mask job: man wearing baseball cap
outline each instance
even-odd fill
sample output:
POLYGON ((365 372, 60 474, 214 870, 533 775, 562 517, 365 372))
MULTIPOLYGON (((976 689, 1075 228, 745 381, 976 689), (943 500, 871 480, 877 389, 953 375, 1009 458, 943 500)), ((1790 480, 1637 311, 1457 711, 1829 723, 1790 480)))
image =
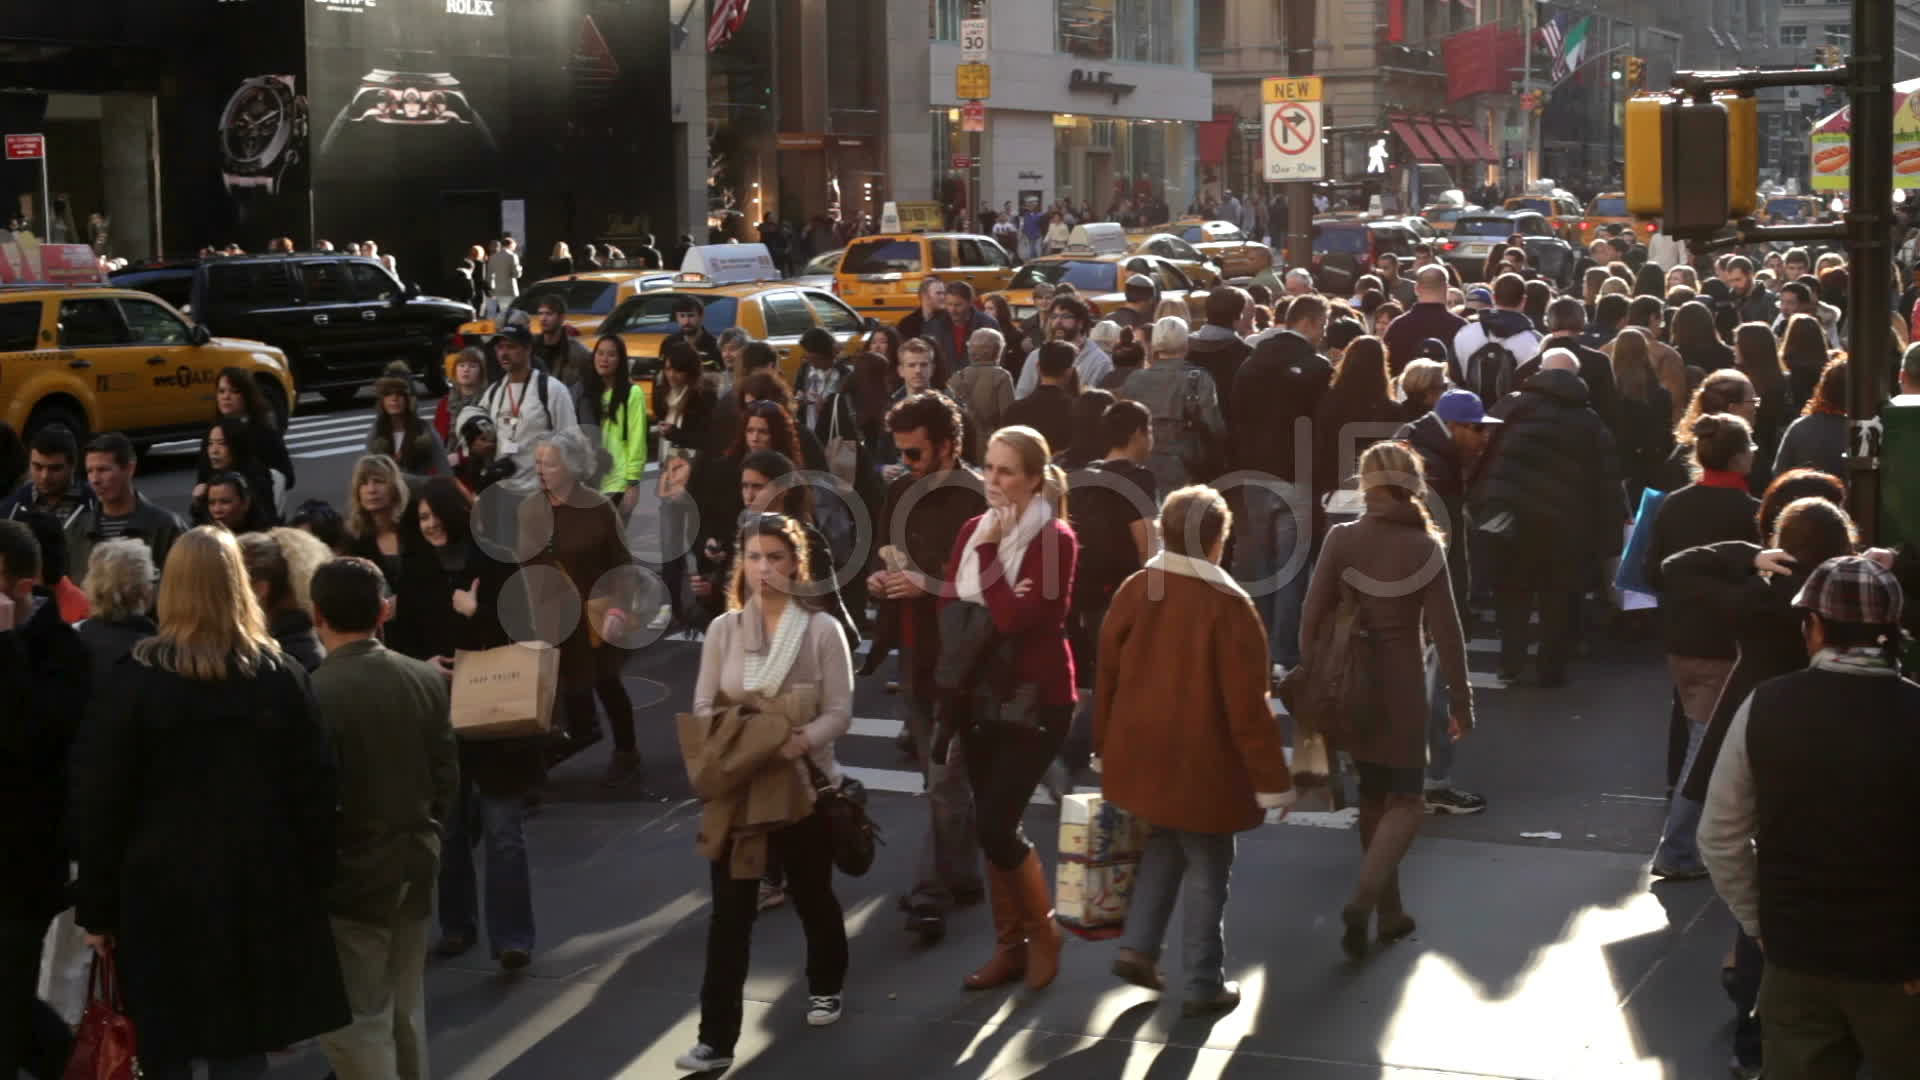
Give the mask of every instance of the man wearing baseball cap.
MULTIPOLYGON (((1487 414, 1477 394, 1457 388, 1443 392, 1431 412, 1397 430, 1393 439, 1407 444, 1423 458, 1429 514, 1448 536, 1447 563, 1457 611, 1466 614, 1471 593, 1469 575, 1469 528, 1466 519, 1466 496, 1473 473, 1491 438, 1492 427, 1504 421, 1487 414)), ((1483 796, 1453 788, 1450 777, 1455 748, 1449 725, 1448 686, 1435 654, 1427 662, 1429 697, 1432 707, 1425 800, 1428 812, 1460 815, 1481 813, 1487 807, 1483 796)))
POLYGON ((504 375, 484 393, 479 404, 494 422, 500 459, 513 459, 515 466, 512 484, 530 489, 537 480, 533 468, 531 441, 542 434, 567 430, 577 424, 572 398, 565 385, 544 371, 535 371, 531 363, 532 332, 523 323, 507 323, 496 334, 496 352, 504 375))
POLYGON ((1920 686, 1901 677, 1897 665, 1904 594, 1893 574, 1873 558, 1842 555, 1816 567, 1795 599, 1811 661, 1807 669, 1761 683, 1733 716, 1710 783, 1698 835, 1700 850, 1718 891, 1746 932, 1762 946, 1766 964, 1756 1011, 1763 1019, 1763 1054, 1767 1077, 1853 1077, 1864 1061, 1876 1076, 1911 1076, 1920 1060, 1920 846, 1914 838, 1913 786, 1920 773, 1920 686))
POLYGON ((1154 310, 1159 298, 1159 290, 1153 279, 1136 272, 1124 281, 1125 304, 1105 317, 1124 327, 1138 328, 1150 325, 1154 320, 1154 310))

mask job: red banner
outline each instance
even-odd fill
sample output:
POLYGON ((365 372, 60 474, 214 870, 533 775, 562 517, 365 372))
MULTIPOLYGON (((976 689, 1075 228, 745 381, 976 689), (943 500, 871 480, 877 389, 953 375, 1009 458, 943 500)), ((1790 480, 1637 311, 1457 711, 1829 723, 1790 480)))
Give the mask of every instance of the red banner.
POLYGON ((1506 93, 1516 79, 1524 58, 1524 43, 1519 30, 1503 29, 1496 23, 1489 23, 1452 35, 1443 41, 1443 54, 1448 75, 1448 103, 1479 93, 1506 93))
POLYGON ((1406 35, 1405 0, 1387 0, 1387 41, 1395 43, 1404 42, 1406 35))

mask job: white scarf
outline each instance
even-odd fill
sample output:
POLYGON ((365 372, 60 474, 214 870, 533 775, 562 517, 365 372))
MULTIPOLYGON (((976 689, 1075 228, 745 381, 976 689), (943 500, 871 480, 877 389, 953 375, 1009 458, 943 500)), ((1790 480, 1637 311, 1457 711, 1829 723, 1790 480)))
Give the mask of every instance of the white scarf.
POLYGON ((1249 596, 1234 578, 1210 560, 1171 553, 1163 549, 1152 557, 1145 565, 1146 570, 1157 570, 1205 581, 1224 591, 1246 598, 1249 596))
MULTIPOLYGON (((1020 566, 1031 543, 1055 516, 1053 506, 1044 496, 1035 495, 1009 532, 1004 528, 998 540, 997 561, 1001 571, 996 579, 1016 584, 1020 566)), ((978 552, 985 521, 984 515, 963 554, 955 584, 959 598, 970 602, 984 604, 982 567, 978 552)), ((988 514, 1005 513, 990 508, 988 514)))
MULTIPOLYGON (((746 692, 769 697, 778 694, 796 660, 804 639, 809 616, 794 599, 790 598, 776 625, 775 632, 764 653, 745 648, 743 687, 746 692)), ((753 628, 764 629, 763 615, 756 596, 741 612, 742 620, 751 619, 753 628)))

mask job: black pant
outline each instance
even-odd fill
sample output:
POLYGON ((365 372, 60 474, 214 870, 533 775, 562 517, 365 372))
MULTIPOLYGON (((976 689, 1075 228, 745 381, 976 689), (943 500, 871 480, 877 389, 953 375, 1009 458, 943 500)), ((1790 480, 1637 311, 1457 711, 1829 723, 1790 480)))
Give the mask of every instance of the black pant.
POLYGON ((1501 668, 1504 675, 1524 672, 1528 646, 1532 635, 1529 620, 1535 610, 1539 612, 1537 670, 1544 679, 1565 676, 1570 646, 1571 594, 1564 588, 1535 589, 1524 583, 1504 584, 1498 588, 1496 601, 1501 640, 1501 668))
POLYGON ((563 681, 562 703, 568 728, 577 738, 590 738, 596 729, 594 703, 596 694, 607 713, 609 727, 617 750, 631 752, 636 748, 633 710, 621 674, 628 654, 622 649, 604 643, 597 646, 580 645, 574 647, 590 649, 587 654, 563 655, 561 676, 563 681))
POLYGON ((0 1076, 10 1080, 22 1070, 42 1080, 57 1080, 64 1071, 72 1039, 64 1020, 37 995, 42 948, 49 918, 0 918, 0 1076))
POLYGON ((1092 728, 1093 690, 1097 685, 1099 634, 1108 608, 1101 607, 1097 609, 1070 613, 1067 625, 1069 640, 1074 659, 1077 686, 1082 692, 1081 702, 1075 707, 1074 717, 1061 749, 1061 757, 1068 769, 1075 771, 1088 767, 1092 752, 1092 728))
POLYGON ((1007 872, 1016 869, 1032 849, 1021 828, 1022 817, 1041 778, 1053 762, 1072 723, 1073 705, 1038 706, 1037 714, 1041 724, 1036 728, 994 723, 977 725, 965 734, 965 762, 974 796, 977 832, 982 851, 994 866, 1007 872))
MULTIPOLYGON (((771 857, 777 858, 785 873, 787 893, 806 933, 809 994, 816 996, 841 994, 848 962, 848 948, 842 908, 832 889, 831 837, 827 820, 818 813, 769 835, 771 857)), ((699 1041, 730 1055, 738 1037, 742 1023, 744 985, 749 969, 752 927, 758 916, 758 879, 733 880, 728 854, 709 865, 713 898, 702 989, 699 1041)))

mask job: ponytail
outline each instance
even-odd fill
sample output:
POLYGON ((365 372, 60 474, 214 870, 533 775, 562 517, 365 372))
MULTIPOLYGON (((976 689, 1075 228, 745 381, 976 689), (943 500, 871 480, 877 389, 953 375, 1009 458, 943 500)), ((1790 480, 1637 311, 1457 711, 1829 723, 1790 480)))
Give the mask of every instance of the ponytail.
POLYGON ((1042 494, 1054 505, 1056 517, 1065 518, 1068 512, 1068 478, 1064 470, 1058 465, 1050 463, 1045 466, 1042 494))

